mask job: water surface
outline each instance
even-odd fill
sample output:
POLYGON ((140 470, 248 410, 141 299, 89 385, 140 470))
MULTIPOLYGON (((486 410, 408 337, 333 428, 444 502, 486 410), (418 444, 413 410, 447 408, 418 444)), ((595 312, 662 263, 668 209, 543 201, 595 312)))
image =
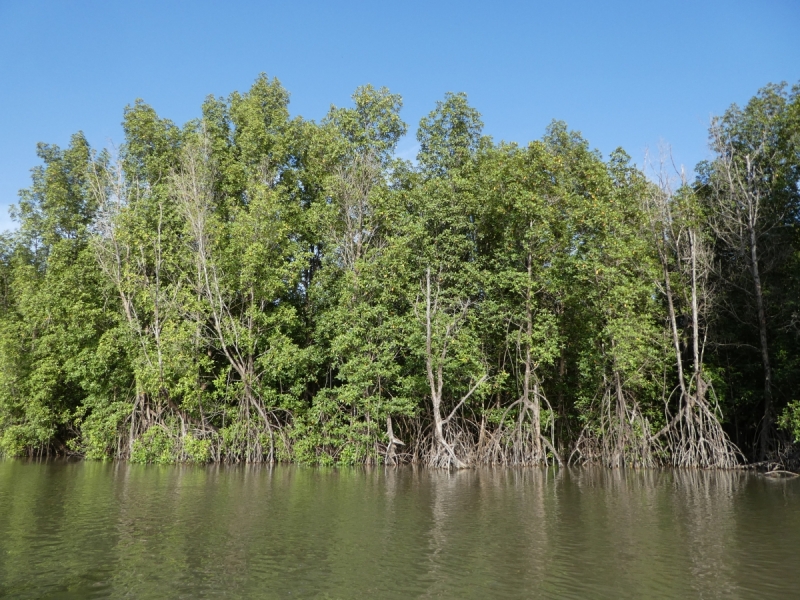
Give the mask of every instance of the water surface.
POLYGON ((411 469, 322 469, 295 467, 169 467, 129 465, 124 463, 0 461, 0 598, 576 598, 800 598, 800 480, 778 481, 741 473, 582 470, 486 469, 452 472, 411 469))

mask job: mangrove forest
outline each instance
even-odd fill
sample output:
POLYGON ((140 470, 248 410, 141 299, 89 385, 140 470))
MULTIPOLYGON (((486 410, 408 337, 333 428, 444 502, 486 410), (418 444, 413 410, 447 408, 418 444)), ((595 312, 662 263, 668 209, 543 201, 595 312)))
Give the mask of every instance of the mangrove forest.
POLYGON ((484 133, 480 114, 461 93, 448 93, 417 126, 418 153, 414 162, 398 158, 395 146, 409 131, 401 116, 402 98, 383 87, 360 86, 347 107, 334 107, 318 122, 289 114, 289 94, 277 80, 261 74, 247 92, 206 99, 196 120, 177 126, 140 99, 123 110, 124 139, 118 147, 92 149, 81 132, 65 148, 39 143, 39 164, 11 212, 18 228, 0 235, 0 455, 19 456, 69 455, 140 462, 292 462, 316 464, 419 464, 434 467, 595 464, 614 467, 732 468, 746 463, 790 461, 800 426, 800 85, 768 84, 743 106, 734 105, 709 123, 709 157, 690 174, 672 165, 668 149, 656 150, 638 166, 621 148, 605 157, 563 122, 553 121, 540 138, 525 145, 495 141, 484 133))

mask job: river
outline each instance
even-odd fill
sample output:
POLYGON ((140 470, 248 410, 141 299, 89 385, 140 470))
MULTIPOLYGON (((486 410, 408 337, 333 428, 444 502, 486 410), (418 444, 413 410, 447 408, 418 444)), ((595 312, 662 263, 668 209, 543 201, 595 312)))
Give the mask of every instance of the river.
POLYGON ((409 468, 331 469, 285 466, 171 467, 89 462, 0 461, 0 598, 454 598, 800 598, 800 478, 783 482, 739 472, 482 469, 453 472, 409 468))

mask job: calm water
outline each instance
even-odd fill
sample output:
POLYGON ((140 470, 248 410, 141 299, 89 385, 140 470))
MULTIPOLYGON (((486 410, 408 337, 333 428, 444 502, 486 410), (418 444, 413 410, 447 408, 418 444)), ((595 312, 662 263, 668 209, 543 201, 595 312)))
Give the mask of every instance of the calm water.
POLYGON ((285 467, 149 467, 120 464, 0 461, 0 597, 21 598, 546 598, 800 598, 800 479, 780 482, 745 474, 681 472, 616 473, 599 470, 480 470, 452 473, 410 469, 337 470, 285 467))

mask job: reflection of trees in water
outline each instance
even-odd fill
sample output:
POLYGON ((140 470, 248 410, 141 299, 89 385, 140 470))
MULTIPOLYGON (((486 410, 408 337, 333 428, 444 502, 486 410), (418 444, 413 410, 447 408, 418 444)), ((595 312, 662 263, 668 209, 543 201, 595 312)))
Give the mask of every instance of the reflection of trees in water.
MULTIPOLYGON (((447 568, 447 558, 448 550, 453 550, 452 544, 449 544, 452 530, 451 517, 458 518, 458 511, 452 511, 452 505, 456 503, 459 489, 459 483, 464 483, 468 488, 470 479, 474 476, 474 472, 462 471, 417 471, 421 477, 427 477, 431 496, 430 500, 431 520, 428 535, 428 547, 426 555, 428 588, 422 597, 437 597, 441 591, 451 587, 451 576, 447 568)), ((465 555, 464 560, 469 560, 465 555)))
POLYGON ((111 591, 153 598, 166 586, 192 597, 222 592, 232 597, 294 596, 367 597, 642 597, 789 597, 799 583, 792 562, 800 529, 799 485, 736 472, 509 468, 444 471, 417 468, 331 469, 236 467, 185 468, 85 463, 64 469, 0 476, 0 585, 18 584, 36 572, 42 572, 35 585, 68 585, 83 591, 90 576, 104 580, 111 591))
POLYGON ((657 597, 669 589, 670 595, 693 597, 736 597, 739 593, 732 570, 735 565, 729 550, 736 542, 733 503, 739 475, 729 472, 587 469, 564 470, 522 469, 483 469, 448 472, 415 471, 413 476, 428 495, 430 517, 425 555, 425 591, 429 596, 469 589, 500 594, 504 588, 534 590, 539 594, 560 594, 657 597))
POLYGON ((585 585, 596 593, 601 589, 609 594, 638 595, 642 597, 658 596, 669 590, 669 595, 693 597, 736 597, 737 591, 732 573, 733 563, 727 551, 736 540, 732 539, 736 525, 732 512, 733 492, 736 488, 737 474, 728 472, 640 470, 611 470, 587 468, 569 471, 569 509, 565 515, 575 526, 565 534, 573 538, 571 542, 575 547, 573 559, 582 565, 585 585))
POLYGON ((582 490, 596 489, 604 501, 588 503, 592 514, 588 520, 596 527, 606 522, 607 542, 613 554, 622 562, 614 569, 620 579, 620 586, 640 590, 644 593, 658 593, 659 586, 669 586, 671 593, 680 591, 693 597, 737 597, 738 592, 733 575, 735 564, 728 550, 735 545, 736 520, 733 511, 734 493, 741 478, 741 474, 725 471, 676 470, 669 471, 653 470, 638 471, 587 469, 578 473, 576 478, 582 490))
POLYGON ((682 530, 683 547, 690 562, 689 566, 695 591, 703 597, 738 598, 742 592, 735 583, 736 560, 732 552, 736 546, 737 521, 734 506, 735 494, 747 477, 739 473, 723 471, 677 470, 669 473, 674 480, 672 497, 676 526, 682 530))
POLYGON ((426 570, 426 594, 434 598, 438 594, 475 597, 518 593, 519 589, 546 590, 556 559, 555 546, 551 538, 558 529, 558 481, 563 475, 556 470, 495 468, 444 472, 424 471, 419 475, 427 481, 430 497, 430 523, 427 535, 426 570))
POLYGON ((658 507, 663 472, 651 470, 639 470, 587 468, 569 471, 570 497, 575 525, 566 535, 573 538, 571 542, 586 568, 582 583, 586 591, 601 590, 603 595, 654 597, 667 588, 679 593, 680 580, 673 580, 674 572, 654 560, 670 547, 669 533, 661 531, 658 507))

